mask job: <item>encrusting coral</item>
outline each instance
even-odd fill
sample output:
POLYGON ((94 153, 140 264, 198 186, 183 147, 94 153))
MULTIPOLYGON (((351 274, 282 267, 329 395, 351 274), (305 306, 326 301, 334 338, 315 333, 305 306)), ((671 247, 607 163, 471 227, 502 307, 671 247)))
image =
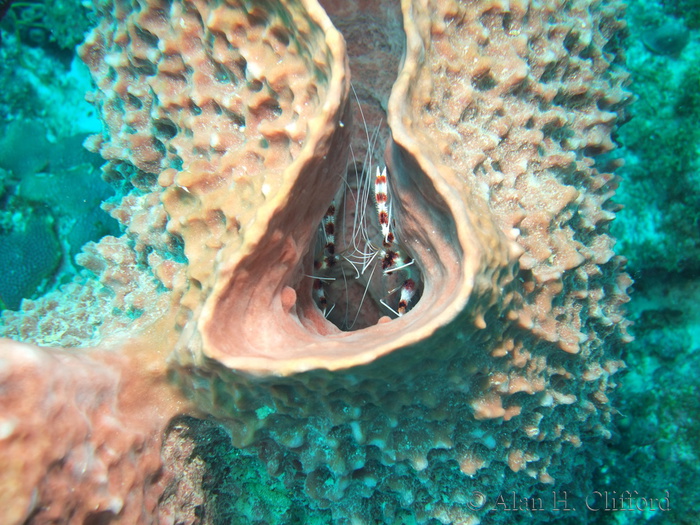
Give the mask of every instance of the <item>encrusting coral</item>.
MULTIPOLYGON (((157 459, 168 420, 180 413, 209 414, 225 422, 236 446, 256 450, 271 474, 284 476, 289 489, 307 497, 308 508, 342 520, 395 523, 411 515, 419 522, 469 523, 510 518, 490 512, 497 494, 514 491, 526 498, 541 484, 579 484, 594 465, 581 445, 610 435, 609 393, 622 366, 619 345, 628 338, 621 310, 629 283, 608 232, 616 181, 602 155, 614 148, 609 135, 628 97, 618 41, 624 27, 618 2, 562 1, 402 1, 405 55, 386 107, 391 136, 385 155, 393 195, 395 227, 422 274, 423 295, 407 315, 353 332, 342 332, 326 320, 311 298, 314 232, 345 174, 351 127, 350 81, 345 42, 316 1, 100 1, 100 23, 80 50, 99 88, 92 96, 106 129, 88 144, 108 161, 103 173, 124 195, 110 210, 127 232, 87 247, 79 261, 97 276, 5 315, 5 335, 42 345, 94 347, 90 349, 50 350, 7 341, 0 346, 3 414, 0 447, 3 507, 8 523, 109 519, 128 524, 168 519, 157 500, 170 480, 157 459), (82 420, 72 433, 45 433, 42 427, 82 420)), ((328 2, 326 8, 352 27, 352 8, 328 2)))

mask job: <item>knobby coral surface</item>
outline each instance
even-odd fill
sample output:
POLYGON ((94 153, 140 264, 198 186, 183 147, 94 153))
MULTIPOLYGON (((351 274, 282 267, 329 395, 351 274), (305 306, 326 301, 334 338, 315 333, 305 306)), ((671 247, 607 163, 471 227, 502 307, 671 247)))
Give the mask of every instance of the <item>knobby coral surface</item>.
POLYGON ((88 143, 108 161, 103 174, 122 194, 106 206, 125 228, 125 235, 87 246, 79 261, 93 274, 4 317, 3 334, 22 341, 68 349, 43 349, 7 340, 0 347, 3 414, 0 422, 1 496, 7 523, 107 520, 135 523, 173 520, 172 477, 158 459, 168 421, 183 412, 213 415, 226 423, 236 445, 257 452, 271 474, 283 476, 289 490, 305 498, 310 512, 330 513, 334 520, 477 522, 510 518, 492 511, 493 496, 515 490, 525 498, 540 484, 579 485, 593 466, 585 445, 610 435, 610 393, 620 367, 619 346, 627 337, 621 310, 629 283, 607 230, 615 209, 609 200, 617 184, 607 157, 616 120, 627 99, 619 40, 624 27, 617 1, 402 1, 404 41, 371 46, 362 12, 371 8, 389 35, 399 34, 394 3, 324 2, 349 39, 350 63, 344 39, 316 1, 214 1, 118 0, 98 3, 100 22, 80 50, 98 85, 91 97, 104 119, 105 131, 88 143), (391 136, 386 149, 396 231, 421 273, 422 297, 405 316, 347 333, 327 321, 312 299, 313 246, 318 224, 342 181, 352 138, 351 68, 370 127, 386 119, 391 136), (390 94, 382 91, 388 70, 397 72, 390 94))

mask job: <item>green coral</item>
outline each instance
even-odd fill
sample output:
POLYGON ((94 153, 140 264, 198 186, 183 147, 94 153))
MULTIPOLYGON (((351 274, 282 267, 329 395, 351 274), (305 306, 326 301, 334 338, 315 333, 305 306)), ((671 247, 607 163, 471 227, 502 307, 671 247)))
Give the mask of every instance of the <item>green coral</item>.
POLYGON ((53 43, 61 49, 71 50, 81 43, 92 24, 89 12, 82 1, 75 0, 25 0, 23 1, 13 2, 3 24, 5 28, 14 32, 25 42, 36 45, 43 45, 48 42, 53 43))
POLYGON ((663 0, 662 5, 665 12, 672 16, 684 19, 688 27, 692 29, 700 29, 700 3, 696 0, 663 0))
POLYGON ((71 278, 78 269, 73 264, 75 256, 86 242, 100 239, 105 235, 119 235, 118 223, 101 209, 101 203, 115 192, 102 179, 96 165, 100 163, 100 158, 81 147, 85 135, 66 137, 50 143, 46 138, 47 131, 41 122, 16 120, 7 125, 0 137, 0 241, 3 247, 0 256, 0 267, 4 269, 0 281, 1 308, 18 309, 23 298, 32 298, 71 278))
POLYGON ((206 495, 206 515, 215 523, 286 524, 320 522, 327 523, 322 517, 311 516, 303 503, 296 502, 284 483, 285 475, 275 476, 269 475, 263 463, 258 458, 233 447, 230 437, 222 427, 211 421, 201 420, 185 416, 182 421, 189 429, 187 435, 196 442, 191 459, 200 458, 206 466, 206 474, 201 485, 206 495))
MULTIPOLYGON (((635 323, 636 340, 627 347, 626 363, 629 371, 618 394, 617 405, 621 415, 618 421, 619 436, 609 448, 605 468, 599 474, 595 482, 596 490, 637 490, 639 497, 663 497, 667 489, 670 493, 672 513, 644 513, 630 512, 616 523, 651 523, 686 524, 697 523, 696 502, 700 500, 700 399, 697 394, 699 386, 697 371, 700 367, 700 349, 688 347, 693 338, 688 327, 693 325, 696 312, 698 286, 680 279, 674 283, 669 279, 644 292, 652 300, 647 308, 641 308, 631 316, 635 323), (679 303, 678 298, 663 300, 671 290, 680 286, 688 293, 686 304, 679 303), (679 304, 679 308, 669 307, 673 303, 679 304)), ((607 524, 609 516, 597 516, 596 524, 607 524)))
POLYGON ((5 214, 5 220, 0 227, 0 245, 4 247, 0 252, 0 308, 18 309, 23 298, 28 298, 40 293, 46 282, 51 280, 61 259, 61 250, 54 229, 52 216, 35 209, 26 217, 17 212, 10 217, 5 214))
MULTIPOLYGON (((639 99, 632 109, 632 120, 620 130, 619 139, 627 150, 627 164, 621 171, 625 181, 619 199, 626 207, 613 228, 621 243, 620 252, 629 257, 631 271, 640 272, 663 270, 679 272, 700 270, 700 164, 698 160, 698 145, 700 141, 700 128, 696 125, 700 117, 700 64, 687 66, 677 82, 677 88, 661 89, 660 82, 673 83, 660 67, 637 71, 633 88, 639 99)), ((655 58, 657 65, 665 65, 664 59, 655 58)))
POLYGON ((26 78, 17 75, 10 52, 5 46, 0 46, 0 84, 2 88, 0 92, 0 121, 7 122, 14 118, 27 119, 32 119, 40 116, 41 101, 34 86, 26 78))
POLYGON ((44 0, 44 14, 43 21, 50 29, 51 39, 60 47, 64 49, 73 49, 83 41, 86 32, 90 29, 93 24, 88 11, 84 6, 83 2, 74 0, 44 0))

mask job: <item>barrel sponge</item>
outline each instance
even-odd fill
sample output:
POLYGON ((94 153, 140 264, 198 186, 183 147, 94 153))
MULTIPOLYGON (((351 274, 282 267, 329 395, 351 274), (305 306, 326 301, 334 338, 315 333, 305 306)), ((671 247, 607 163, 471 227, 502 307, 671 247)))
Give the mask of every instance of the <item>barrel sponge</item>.
MULTIPOLYGON (((511 513, 492 513, 477 494, 493 500, 499 493, 530 497, 549 485, 581 488, 595 463, 587 446, 609 436, 613 409, 608 399, 622 367, 620 345, 628 338, 622 309, 629 283, 608 233, 616 180, 598 160, 614 146, 609 137, 627 98, 616 40, 622 29, 619 2, 491 0, 407 0, 402 2, 406 54, 386 107, 391 136, 385 159, 391 178, 398 235, 407 241, 425 282, 421 299, 407 315, 353 332, 342 332, 325 319, 313 300, 311 247, 321 219, 344 177, 348 142, 348 67, 344 42, 316 1, 202 2, 151 0, 99 2, 100 23, 81 50, 98 86, 93 98, 107 128, 89 144, 109 161, 104 174, 131 187, 110 211, 125 227, 125 235, 89 246, 81 260, 110 292, 106 318, 116 310, 135 314, 126 339, 113 338, 105 357, 132 356, 119 372, 134 405, 120 404, 122 410, 165 405, 165 395, 146 397, 158 382, 226 423, 235 446, 257 454, 303 505, 340 523, 492 523, 512 521, 511 513)), ((193 409, 180 399, 161 410, 161 418, 193 409)), ((53 492, 41 493, 41 508, 59 512, 53 492)), ((530 519, 551 520, 551 512, 530 519)))
MULTIPOLYGON (((469 523, 506 521, 513 516, 492 516, 472 499, 475 494, 519 493, 528 498, 546 485, 584 482, 593 465, 585 445, 611 435, 610 391, 616 387, 621 343, 629 340, 622 311, 630 281, 613 252, 609 226, 617 208, 610 200, 618 182, 600 158, 614 147, 610 134, 629 97, 617 36, 624 30, 619 2, 403 1, 406 54, 387 106, 392 138, 387 154, 399 237, 410 240, 412 255, 423 272, 425 291, 416 306, 403 317, 348 334, 301 332, 298 327, 314 315, 300 287, 276 304, 267 290, 276 277, 271 270, 262 281, 248 278, 273 260, 293 257, 293 241, 280 251, 266 250, 277 238, 270 233, 249 260, 231 271, 232 279, 209 296, 198 323, 202 358, 179 352, 182 385, 208 412, 229 420, 235 445, 257 449, 270 471, 280 475, 293 472, 314 508, 331 513, 335 521, 396 523, 403 508, 418 522, 469 523), (302 323, 289 323, 290 310, 302 323)), ((279 210, 269 225, 280 238, 298 216, 299 205, 279 210)))
POLYGON ((14 222, 8 231, 0 232, 0 244, 3 248, 0 252, 0 267, 4 268, 0 276, 0 304, 10 309, 17 310, 23 298, 29 298, 37 291, 44 281, 52 277, 61 259, 61 249, 53 227, 53 220, 48 214, 34 213, 20 222, 14 222))

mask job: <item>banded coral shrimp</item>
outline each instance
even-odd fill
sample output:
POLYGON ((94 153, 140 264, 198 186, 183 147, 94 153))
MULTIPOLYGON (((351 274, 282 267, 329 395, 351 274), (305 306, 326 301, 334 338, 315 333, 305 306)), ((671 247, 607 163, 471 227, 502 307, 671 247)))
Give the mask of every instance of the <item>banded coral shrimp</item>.
POLYGON ((396 236, 389 181, 390 174, 385 166, 380 168, 374 160, 379 128, 370 134, 360 103, 355 94, 363 124, 367 146, 363 161, 359 163, 351 147, 350 159, 342 185, 319 225, 314 261, 313 288, 314 300, 326 318, 342 330, 351 331, 374 325, 382 319, 399 317, 411 310, 421 296, 422 283, 418 269, 409 253, 396 236))

